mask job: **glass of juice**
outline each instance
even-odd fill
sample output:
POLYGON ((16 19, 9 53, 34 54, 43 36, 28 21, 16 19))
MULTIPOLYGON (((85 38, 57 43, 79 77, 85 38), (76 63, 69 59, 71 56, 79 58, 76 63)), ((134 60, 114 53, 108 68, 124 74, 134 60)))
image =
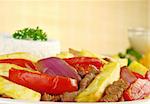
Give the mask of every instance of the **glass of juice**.
POLYGON ((145 66, 150 69, 150 32, 147 30, 143 28, 137 28, 133 29, 129 29, 129 41, 132 48, 137 51, 141 53, 142 55, 143 53, 143 56, 141 60, 140 58, 140 63, 141 63, 145 66))
POLYGON ((148 52, 149 50, 150 52, 150 35, 148 31, 149 30, 147 30, 143 28, 133 28, 135 29, 130 29, 128 30, 129 36, 129 41, 132 48, 139 52, 143 54, 148 52))

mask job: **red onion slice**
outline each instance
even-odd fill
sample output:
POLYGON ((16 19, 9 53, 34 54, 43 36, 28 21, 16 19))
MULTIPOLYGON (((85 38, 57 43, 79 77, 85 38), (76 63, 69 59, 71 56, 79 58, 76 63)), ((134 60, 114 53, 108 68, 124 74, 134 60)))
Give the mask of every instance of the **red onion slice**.
POLYGON ((38 61, 36 64, 37 70, 41 71, 41 72, 54 76, 58 76, 56 75, 63 76, 73 78, 79 81, 80 79, 81 81, 81 78, 77 72, 76 69, 71 66, 63 60, 59 58, 55 57, 52 57, 44 59, 38 61))

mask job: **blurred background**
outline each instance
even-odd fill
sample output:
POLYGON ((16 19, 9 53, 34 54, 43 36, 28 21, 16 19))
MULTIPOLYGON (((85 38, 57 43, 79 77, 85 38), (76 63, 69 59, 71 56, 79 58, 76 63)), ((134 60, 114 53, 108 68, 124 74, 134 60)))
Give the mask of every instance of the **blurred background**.
POLYGON ((16 30, 21 29, 25 27, 34 27, 38 26, 48 33, 49 38, 56 39, 60 40, 62 50, 65 50, 69 48, 82 49, 86 49, 98 53, 112 54, 123 51, 130 46, 128 39, 128 28, 142 27, 147 29, 150 28, 150 0, 0 0, 0 33, 12 33, 16 30))

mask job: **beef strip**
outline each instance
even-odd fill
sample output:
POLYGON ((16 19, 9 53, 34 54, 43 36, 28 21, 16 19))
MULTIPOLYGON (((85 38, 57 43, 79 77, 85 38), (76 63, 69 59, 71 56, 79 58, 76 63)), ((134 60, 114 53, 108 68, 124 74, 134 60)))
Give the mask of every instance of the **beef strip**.
POLYGON ((64 93, 61 97, 61 101, 66 102, 71 102, 75 101, 75 97, 78 95, 79 91, 75 91, 77 92, 68 92, 64 93))
POLYGON ((100 101, 105 102, 113 102, 118 101, 118 97, 115 95, 111 95, 113 94, 109 95, 105 95, 100 101))
POLYGON ((99 73, 99 69, 97 69, 94 65, 90 65, 86 67, 88 68, 86 70, 89 70, 89 72, 85 71, 85 69, 81 66, 80 65, 76 65, 75 68, 76 69, 77 69, 79 75, 83 78, 86 76, 84 75, 88 75, 87 74, 92 72, 95 73, 99 73))
POLYGON ((41 98, 42 101, 55 101, 53 102, 57 101, 60 101, 61 100, 61 96, 63 95, 51 95, 44 93, 41 98))
POLYGON ((89 73, 84 76, 84 77, 80 82, 79 86, 79 90, 75 92, 68 92, 64 93, 62 97, 61 96, 61 101, 69 102, 67 101, 71 102, 75 101, 75 97, 88 86, 99 72, 97 69, 96 70, 94 66, 90 66, 89 68, 91 68, 89 73))
POLYGON ((90 72, 87 74, 85 76, 80 82, 79 86, 79 90, 83 90, 89 85, 99 72, 94 68, 96 67, 91 66, 90 72))
POLYGON ((121 74, 120 72, 121 77, 129 86, 137 80, 137 79, 128 68, 129 67, 122 67, 121 70, 121 74))
MULTIPOLYGON (((81 77, 82 78, 87 74, 84 70, 84 68, 82 67, 78 67, 77 73, 78 71, 78 73, 81 77)), ((77 69, 77 68, 76 67, 76 69, 77 69)))
POLYGON ((80 91, 77 91, 73 92, 67 92, 61 95, 52 95, 44 93, 41 98, 42 101, 49 101, 60 102, 58 101, 67 102, 71 102, 75 101, 75 97, 77 96, 80 91))
POLYGON ((115 102, 120 100, 124 91, 128 88, 128 84, 121 79, 117 81, 116 81, 112 84, 106 88, 104 96, 100 99, 100 101, 107 102, 115 102))

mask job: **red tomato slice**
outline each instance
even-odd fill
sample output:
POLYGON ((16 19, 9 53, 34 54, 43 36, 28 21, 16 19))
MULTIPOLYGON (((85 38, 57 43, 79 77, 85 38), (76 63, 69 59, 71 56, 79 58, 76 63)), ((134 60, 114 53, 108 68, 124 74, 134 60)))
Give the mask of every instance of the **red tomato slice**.
POLYGON ((80 67, 84 68, 85 72, 86 70, 87 72, 89 65, 93 65, 94 66, 98 69, 100 69, 103 65, 103 64, 98 58, 90 57, 75 57, 71 58, 66 58, 62 59, 64 60, 70 65, 76 68, 77 70, 79 66, 80 69, 80 67))
POLYGON ((16 83, 32 89, 41 93, 56 94, 63 94, 64 92, 68 92, 77 91, 78 89, 78 85, 76 80, 74 79, 69 78, 60 76, 50 76, 46 74, 35 73, 22 70, 18 70, 12 69, 9 71, 9 79, 14 82, 16 83))
POLYGON ((0 63, 6 63, 13 64, 26 68, 34 69, 35 70, 36 69, 34 65, 31 61, 23 59, 2 59, 1 58, 0 63))
POLYGON ((126 90, 123 94, 124 100, 127 101, 132 101, 132 99, 129 94, 128 90, 126 90))
POLYGON ((135 78, 145 79, 145 77, 138 73, 134 72, 131 72, 137 77, 135 78))

